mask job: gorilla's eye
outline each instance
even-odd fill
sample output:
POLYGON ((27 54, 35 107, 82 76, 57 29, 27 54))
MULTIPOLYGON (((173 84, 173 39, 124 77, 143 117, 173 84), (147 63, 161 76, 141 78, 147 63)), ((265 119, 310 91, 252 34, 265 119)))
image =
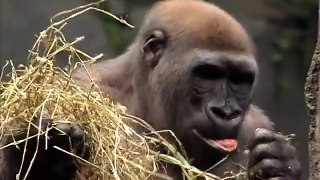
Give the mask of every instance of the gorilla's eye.
POLYGON ((224 76, 225 75, 225 71, 224 71, 223 67, 215 66, 217 65, 207 64, 203 64, 196 66, 192 71, 193 76, 204 79, 211 80, 215 80, 220 78, 224 76))
POLYGON ((249 85, 253 84, 255 78, 254 73, 250 72, 233 72, 230 77, 231 82, 235 84, 251 84, 249 85))

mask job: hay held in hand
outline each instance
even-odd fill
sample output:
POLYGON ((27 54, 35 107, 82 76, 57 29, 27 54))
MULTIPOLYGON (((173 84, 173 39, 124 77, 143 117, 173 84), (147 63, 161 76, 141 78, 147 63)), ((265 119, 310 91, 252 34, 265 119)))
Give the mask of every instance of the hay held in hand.
MULTIPOLYGON (((146 179, 152 175, 164 179, 169 178, 157 172, 157 162, 162 161, 180 165, 187 179, 192 179, 196 176, 202 176, 212 180, 218 177, 200 171, 190 165, 171 145, 155 132, 153 136, 139 135, 129 124, 135 124, 151 128, 143 121, 125 114, 125 108, 105 97, 93 81, 91 89, 85 89, 77 85, 71 78, 72 73, 75 67, 88 65, 103 56, 92 57, 75 48, 75 44, 84 38, 78 38, 72 42, 68 42, 61 31, 69 20, 91 9, 110 14, 104 11, 94 8, 91 4, 58 14, 68 17, 59 21, 54 22, 47 29, 40 33, 30 53, 28 66, 15 69, 11 61, 8 61, 6 68, 12 66, 11 80, 5 83, 1 81, 0 88, 0 99, 1 103, 0 114, 0 120, 1 136, 18 134, 24 129, 37 126, 32 118, 40 118, 47 115, 54 123, 68 122, 81 124, 85 128, 91 155, 88 161, 80 158, 70 152, 66 152, 58 147, 53 147, 75 157, 82 166, 79 177, 86 179, 135 179, 139 180, 146 179), (57 55, 62 53, 67 54, 69 65, 66 71, 54 65, 57 55), (152 149, 155 144, 165 146, 174 156, 160 154, 152 149)), ((27 141, 31 138, 38 138, 47 135, 39 129, 37 134, 29 134, 25 139, 0 147, 1 149, 27 141)), ((17 179, 25 179, 18 174, 17 179)), ((35 152, 33 159, 37 156, 35 152)))

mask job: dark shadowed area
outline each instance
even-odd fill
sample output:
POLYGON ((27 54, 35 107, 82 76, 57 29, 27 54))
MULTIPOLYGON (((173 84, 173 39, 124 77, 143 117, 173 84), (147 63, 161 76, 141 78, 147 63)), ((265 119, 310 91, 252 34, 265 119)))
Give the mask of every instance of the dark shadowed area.
MULTIPOLYGON (((317 21, 317 2, 306 0, 303 6, 295 1, 286 1, 288 7, 284 8, 283 4, 265 0, 245 0, 241 1, 227 0, 214 0, 215 3, 233 15, 248 31, 255 43, 260 71, 259 82, 254 102, 262 108, 276 124, 277 130, 287 134, 297 134, 294 140, 304 167, 304 179, 307 179, 308 155, 308 124, 303 93, 306 73, 316 41, 317 21)), ((27 53, 36 39, 35 35, 48 25, 51 16, 61 11, 72 8, 90 1, 74 0, 67 1, 63 0, 0 0, 0 64, 1 70, 6 60, 13 60, 16 65, 26 62, 27 53)), ((112 57, 124 51, 126 46, 130 43, 136 33, 136 29, 132 30, 107 17, 91 12, 83 15, 71 22, 64 31, 68 38, 74 38, 80 36, 85 36, 85 41, 80 44, 79 48, 92 55, 104 52, 106 58, 112 57)), ((119 16, 127 17, 130 23, 138 27, 146 11, 154 1, 146 0, 112 0, 100 6, 119 16)), ((59 65, 63 66, 67 61, 60 61, 59 65)))

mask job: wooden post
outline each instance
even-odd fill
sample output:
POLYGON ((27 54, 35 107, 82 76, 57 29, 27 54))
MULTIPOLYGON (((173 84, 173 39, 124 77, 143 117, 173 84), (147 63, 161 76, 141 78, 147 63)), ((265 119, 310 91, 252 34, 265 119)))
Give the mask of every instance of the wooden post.
MULTIPOLYGON (((305 89, 305 97, 307 109, 308 116, 310 120, 309 135, 309 180, 316 180, 320 178, 320 126, 319 111, 320 99, 319 92, 320 80, 319 82, 320 76, 320 19, 320 6, 319 7, 318 31, 317 42, 313 57, 310 66, 306 80, 305 89)), ((320 5, 320 0, 318 4, 320 5)))

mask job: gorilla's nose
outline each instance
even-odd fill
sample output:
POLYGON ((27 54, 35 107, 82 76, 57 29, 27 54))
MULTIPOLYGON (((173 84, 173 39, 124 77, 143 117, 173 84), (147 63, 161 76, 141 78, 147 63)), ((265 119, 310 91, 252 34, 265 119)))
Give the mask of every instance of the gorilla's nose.
POLYGON ((229 120, 237 118, 239 115, 240 117, 241 112, 240 110, 234 109, 230 107, 226 106, 228 107, 211 107, 211 112, 222 119, 229 120))
POLYGON ((231 105, 225 104, 223 105, 219 104, 221 105, 214 103, 209 103, 207 109, 209 113, 208 115, 209 117, 213 115, 220 118, 224 120, 231 120, 236 118, 240 116, 241 114, 241 110, 238 108, 231 105))

